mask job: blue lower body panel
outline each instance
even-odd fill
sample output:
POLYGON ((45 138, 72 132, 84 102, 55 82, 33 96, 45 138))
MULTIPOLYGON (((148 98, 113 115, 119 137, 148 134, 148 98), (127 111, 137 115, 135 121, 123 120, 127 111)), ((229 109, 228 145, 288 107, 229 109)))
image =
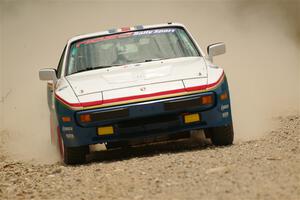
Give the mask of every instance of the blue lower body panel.
POLYGON ((79 111, 74 111, 69 109, 56 100, 56 110, 61 134, 65 145, 71 147, 110 142, 125 141, 141 138, 153 138, 165 135, 171 135, 180 132, 223 126, 232 124, 232 120, 228 87, 225 79, 219 87, 211 91, 198 93, 190 95, 162 99, 118 106, 79 111), (103 127, 106 126, 113 126, 114 133, 109 135, 98 135, 98 127, 103 127), (190 114, 199 114, 199 120, 191 123, 185 123, 184 116, 190 114), (79 119, 81 114, 89 114, 93 117, 90 123, 81 123, 79 119), (203 96, 211 96, 213 102, 209 104, 199 103, 203 96), (62 116, 71 116, 72 122, 63 122, 60 120, 62 116), (220 96, 227 92, 227 98, 221 100, 220 96))

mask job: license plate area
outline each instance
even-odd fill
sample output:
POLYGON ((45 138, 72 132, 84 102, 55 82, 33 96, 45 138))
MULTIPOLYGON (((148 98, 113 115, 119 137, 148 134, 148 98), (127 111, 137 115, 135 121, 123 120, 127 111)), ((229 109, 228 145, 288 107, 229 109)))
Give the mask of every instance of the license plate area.
POLYGON ((113 126, 105 126, 103 127, 98 127, 97 129, 97 133, 99 136, 112 135, 114 134, 114 130, 113 126))
POLYGON ((184 123, 186 124, 198 122, 200 121, 200 116, 197 112, 196 114, 188 114, 184 115, 184 123))

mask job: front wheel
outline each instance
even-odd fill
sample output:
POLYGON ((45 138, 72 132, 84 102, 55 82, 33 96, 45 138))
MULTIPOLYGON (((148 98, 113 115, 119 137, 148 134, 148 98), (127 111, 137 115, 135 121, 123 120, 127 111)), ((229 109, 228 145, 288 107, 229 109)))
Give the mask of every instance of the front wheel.
POLYGON ((88 154, 89 148, 88 146, 82 146, 78 147, 64 147, 64 163, 67 164, 81 164, 86 162, 86 155, 88 154))
POLYGON ((70 147, 66 147, 61 136, 58 131, 58 146, 61 158, 61 159, 64 163, 68 165, 68 164, 72 165, 77 164, 81 164, 86 162, 86 156, 89 152, 89 146, 70 147))
POLYGON ((210 138, 213 144, 217 146, 224 146, 231 145, 233 142, 234 136, 234 132, 232 124, 224 126, 204 129, 204 130, 206 137, 210 138))

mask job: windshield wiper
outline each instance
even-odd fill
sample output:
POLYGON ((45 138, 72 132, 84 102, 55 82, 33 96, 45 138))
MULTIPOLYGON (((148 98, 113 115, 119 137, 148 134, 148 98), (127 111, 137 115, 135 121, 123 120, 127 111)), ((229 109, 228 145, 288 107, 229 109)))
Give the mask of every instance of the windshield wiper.
POLYGON ((149 62, 163 60, 167 58, 153 58, 151 59, 145 59, 144 62, 149 62))
POLYGON ((106 68, 117 66, 121 66, 119 65, 100 65, 102 66, 92 67, 88 67, 77 71, 71 74, 79 73, 80 72, 93 70, 97 69, 106 68))
POLYGON ((142 61, 136 62, 138 63, 149 62, 162 60, 171 59, 169 58, 153 58, 151 59, 146 59, 142 61))
POLYGON ((159 59, 145 59, 144 62, 148 62, 161 60, 159 59))

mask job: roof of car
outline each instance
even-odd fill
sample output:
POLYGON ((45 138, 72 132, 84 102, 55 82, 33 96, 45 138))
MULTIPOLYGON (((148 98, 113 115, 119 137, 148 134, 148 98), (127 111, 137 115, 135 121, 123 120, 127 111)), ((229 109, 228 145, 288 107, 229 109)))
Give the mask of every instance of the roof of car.
POLYGON ((140 30, 152 28, 169 27, 173 26, 177 26, 184 27, 184 25, 179 23, 176 23, 170 22, 168 23, 159 24, 151 25, 139 25, 130 27, 126 27, 117 29, 112 29, 104 31, 91 33, 75 36, 68 40, 68 44, 69 44, 75 41, 88 38, 99 36, 112 34, 115 33, 120 33, 129 31, 134 30, 140 30), (123 30, 126 29, 126 31, 123 30))

